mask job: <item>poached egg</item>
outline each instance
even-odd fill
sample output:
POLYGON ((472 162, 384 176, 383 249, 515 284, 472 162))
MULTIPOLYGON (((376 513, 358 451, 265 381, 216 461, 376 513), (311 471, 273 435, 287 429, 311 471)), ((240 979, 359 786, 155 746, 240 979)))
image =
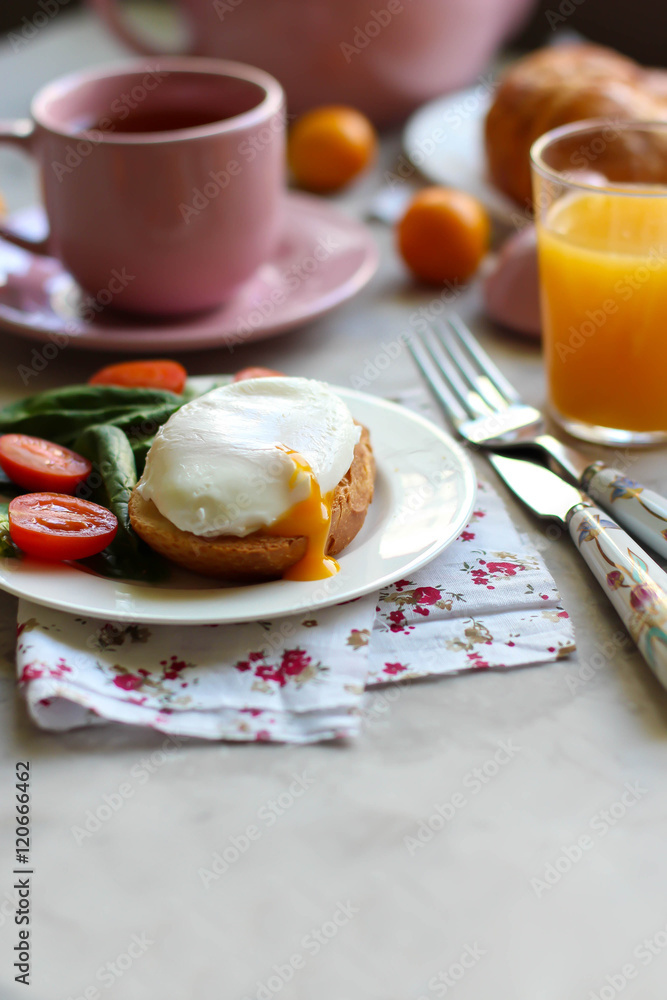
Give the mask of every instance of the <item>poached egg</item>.
POLYGON ((289 537, 304 536, 309 540, 305 556, 284 575, 288 579, 315 580, 331 575, 339 570, 336 561, 325 556, 334 489, 350 467, 361 432, 342 399, 323 382, 295 377, 266 377, 237 382, 213 390, 184 405, 161 427, 149 452, 139 491, 145 500, 151 500, 163 516, 180 529, 207 539, 230 534, 241 538, 256 532, 289 537))

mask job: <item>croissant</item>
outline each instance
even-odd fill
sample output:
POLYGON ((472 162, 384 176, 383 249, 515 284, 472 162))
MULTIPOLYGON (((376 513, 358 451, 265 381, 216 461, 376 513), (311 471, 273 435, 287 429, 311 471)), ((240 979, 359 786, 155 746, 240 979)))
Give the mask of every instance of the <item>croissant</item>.
MULTIPOLYGON (((595 45, 577 44, 540 49, 515 63, 501 80, 485 122, 485 146, 491 179, 498 188, 524 206, 531 206, 530 148, 535 139, 554 127, 589 118, 603 118, 611 121, 667 120, 667 71, 648 69, 610 49, 595 45)), ((629 139, 618 145, 603 170, 610 180, 645 179, 652 151, 645 145, 629 139)), ((663 184, 664 160, 655 155, 655 175, 647 178, 663 184)), ((595 163, 592 168, 600 170, 601 164, 595 163)))

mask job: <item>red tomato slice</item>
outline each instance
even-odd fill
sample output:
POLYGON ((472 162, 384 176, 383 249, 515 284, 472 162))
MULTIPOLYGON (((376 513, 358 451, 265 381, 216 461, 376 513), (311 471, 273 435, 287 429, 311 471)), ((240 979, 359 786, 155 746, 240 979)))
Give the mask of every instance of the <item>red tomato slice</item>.
POLYGON ((118 524, 115 515, 105 508, 93 503, 63 494, 46 492, 21 495, 9 503, 9 522, 11 538, 18 547, 30 555, 47 560, 56 561, 81 559, 95 554, 107 547, 116 535, 118 524))
POLYGON ((13 482, 27 490, 36 491, 49 491, 72 494, 80 483, 86 480, 93 468, 89 461, 72 450, 40 438, 21 434, 5 434, 0 437, 0 467, 13 482))
POLYGON ((284 372, 264 367, 248 367, 238 371, 233 378, 234 382, 257 378, 266 377, 285 376, 284 372))
POLYGON ((165 389, 181 395, 184 388, 187 377, 186 369, 180 364, 172 360, 156 359, 157 360, 135 361, 116 364, 102 368, 89 379, 89 385, 112 385, 125 387, 165 389))

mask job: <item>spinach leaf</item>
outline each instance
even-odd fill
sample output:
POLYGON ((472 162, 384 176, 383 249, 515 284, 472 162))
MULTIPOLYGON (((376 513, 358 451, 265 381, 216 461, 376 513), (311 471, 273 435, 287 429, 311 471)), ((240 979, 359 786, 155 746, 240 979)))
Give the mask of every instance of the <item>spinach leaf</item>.
POLYGON ((112 543, 101 553, 82 562, 104 576, 155 582, 165 578, 168 572, 166 564, 136 533, 129 522, 128 505, 130 495, 137 481, 136 465, 130 441, 123 430, 112 424, 102 424, 89 427, 74 440, 74 450, 92 462, 93 470, 87 481, 77 490, 77 495, 105 507, 113 512, 118 520, 118 531, 112 543))
POLYGON ((8 503, 0 503, 0 557, 5 558, 20 558, 21 553, 12 540, 10 535, 9 528, 8 503))
POLYGON ((137 477, 140 478, 143 472, 147 455, 152 445, 155 438, 155 434, 150 434, 145 437, 134 437, 130 442, 135 462, 137 473, 137 477))
POLYGON ((60 444, 72 446, 77 436, 88 427, 100 424, 110 424, 124 431, 128 437, 144 440, 155 432, 183 403, 182 397, 165 390, 102 386, 74 385, 37 394, 0 409, 0 433, 24 433, 42 437, 60 444))

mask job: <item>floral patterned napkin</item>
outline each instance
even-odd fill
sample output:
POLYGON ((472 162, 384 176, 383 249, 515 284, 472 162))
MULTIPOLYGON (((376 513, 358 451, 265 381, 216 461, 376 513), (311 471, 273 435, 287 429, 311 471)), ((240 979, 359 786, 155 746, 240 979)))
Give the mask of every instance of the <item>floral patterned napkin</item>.
MULTIPOLYGON (((539 553, 517 532, 496 492, 481 482, 476 508, 468 526, 450 547, 426 567, 375 595, 298 617, 239 625, 177 627, 111 623, 81 618, 20 601, 18 614, 17 675, 33 720, 43 729, 62 730, 114 721, 147 726, 167 733, 211 739, 285 741, 299 743, 355 736, 362 723, 365 687, 415 678, 490 668, 514 667, 556 660, 574 650, 574 629, 539 553)), ((423 394, 400 400, 435 417, 423 394)))
POLYGON ((375 596, 321 610, 306 617, 236 625, 182 627, 112 623, 80 618, 20 601, 18 618, 17 663, 30 714, 41 728, 64 730, 110 720, 145 726, 168 733, 212 739, 263 740, 306 742, 351 735, 358 729, 360 706, 367 674, 367 646, 375 612, 375 596))
POLYGON ((536 549, 518 534, 497 494, 487 483, 479 482, 476 508, 468 525, 449 549, 409 580, 401 580, 380 592, 372 636, 367 685, 390 681, 466 671, 471 669, 513 667, 559 659, 574 650, 574 633, 568 613, 562 608, 557 588, 536 549))

